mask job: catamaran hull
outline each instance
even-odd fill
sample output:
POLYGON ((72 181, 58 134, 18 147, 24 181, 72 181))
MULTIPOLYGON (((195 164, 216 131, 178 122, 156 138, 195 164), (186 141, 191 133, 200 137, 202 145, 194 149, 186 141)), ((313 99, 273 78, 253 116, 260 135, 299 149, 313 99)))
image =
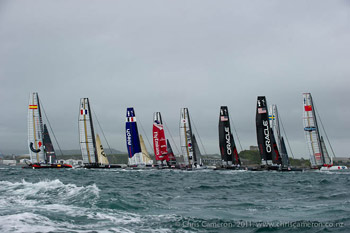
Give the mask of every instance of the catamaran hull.
POLYGON ((248 170, 248 168, 246 167, 237 167, 231 166, 233 167, 217 167, 212 170, 248 170))
POLYGON ((328 167, 324 166, 326 167, 322 167, 321 166, 320 171, 335 171, 346 170, 349 168, 345 166, 332 166, 328 167))
POLYGON ((103 169, 118 168, 124 168, 120 165, 115 164, 105 165, 99 165, 91 164, 87 164, 83 166, 83 168, 94 169, 103 169))
POLYGON ((38 169, 55 168, 72 168, 72 166, 68 164, 30 164, 27 166, 21 167, 24 168, 38 169))

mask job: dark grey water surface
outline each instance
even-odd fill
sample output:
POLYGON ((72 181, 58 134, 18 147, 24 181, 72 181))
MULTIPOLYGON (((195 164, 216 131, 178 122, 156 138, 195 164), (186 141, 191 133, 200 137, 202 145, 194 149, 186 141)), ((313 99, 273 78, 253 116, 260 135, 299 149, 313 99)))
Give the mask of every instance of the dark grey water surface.
POLYGON ((54 169, 50 170, 35 170, 12 167, 0 167, 0 232, 199 232, 350 232, 350 172, 287 172, 215 171, 211 170, 191 171, 165 170, 141 170, 137 171, 121 170, 54 169))

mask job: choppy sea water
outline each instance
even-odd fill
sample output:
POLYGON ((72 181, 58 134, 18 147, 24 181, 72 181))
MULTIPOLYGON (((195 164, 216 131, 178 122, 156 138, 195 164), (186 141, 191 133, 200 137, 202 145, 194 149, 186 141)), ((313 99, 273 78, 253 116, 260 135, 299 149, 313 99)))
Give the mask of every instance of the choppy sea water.
POLYGON ((199 232, 350 232, 350 172, 262 172, 240 171, 215 171, 211 170, 191 171, 165 170, 127 170, 47 169, 39 170, 23 169, 15 167, 0 167, 0 232, 199 232))

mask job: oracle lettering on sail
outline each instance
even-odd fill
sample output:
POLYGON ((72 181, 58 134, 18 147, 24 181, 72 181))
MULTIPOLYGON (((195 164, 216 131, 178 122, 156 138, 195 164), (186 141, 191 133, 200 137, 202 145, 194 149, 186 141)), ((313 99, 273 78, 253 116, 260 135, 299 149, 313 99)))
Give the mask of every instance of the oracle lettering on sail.
POLYGON ((268 122, 269 121, 263 120, 263 126, 267 127, 266 128, 265 127, 263 131, 265 136, 265 142, 266 150, 269 154, 272 150, 271 145, 270 134, 268 122))
POLYGON ((229 155, 233 154, 232 153, 230 138, 230 129, 229 127, 225 127, 225 132, 226 146, 227 154, 229 155))

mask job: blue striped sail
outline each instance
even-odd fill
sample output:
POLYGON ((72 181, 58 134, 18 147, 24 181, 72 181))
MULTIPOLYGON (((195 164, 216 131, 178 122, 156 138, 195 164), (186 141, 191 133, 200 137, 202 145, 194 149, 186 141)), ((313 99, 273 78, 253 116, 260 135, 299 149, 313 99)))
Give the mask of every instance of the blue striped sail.
POLYGON ((142 155, 139 137, 135 113, 134 109, 131 107, 132 108, 127 108, 126 119, 126 144, 128 152, 129 160, 128 164, 131 165, 137 165, 141 164, 141 155, 142 155))

